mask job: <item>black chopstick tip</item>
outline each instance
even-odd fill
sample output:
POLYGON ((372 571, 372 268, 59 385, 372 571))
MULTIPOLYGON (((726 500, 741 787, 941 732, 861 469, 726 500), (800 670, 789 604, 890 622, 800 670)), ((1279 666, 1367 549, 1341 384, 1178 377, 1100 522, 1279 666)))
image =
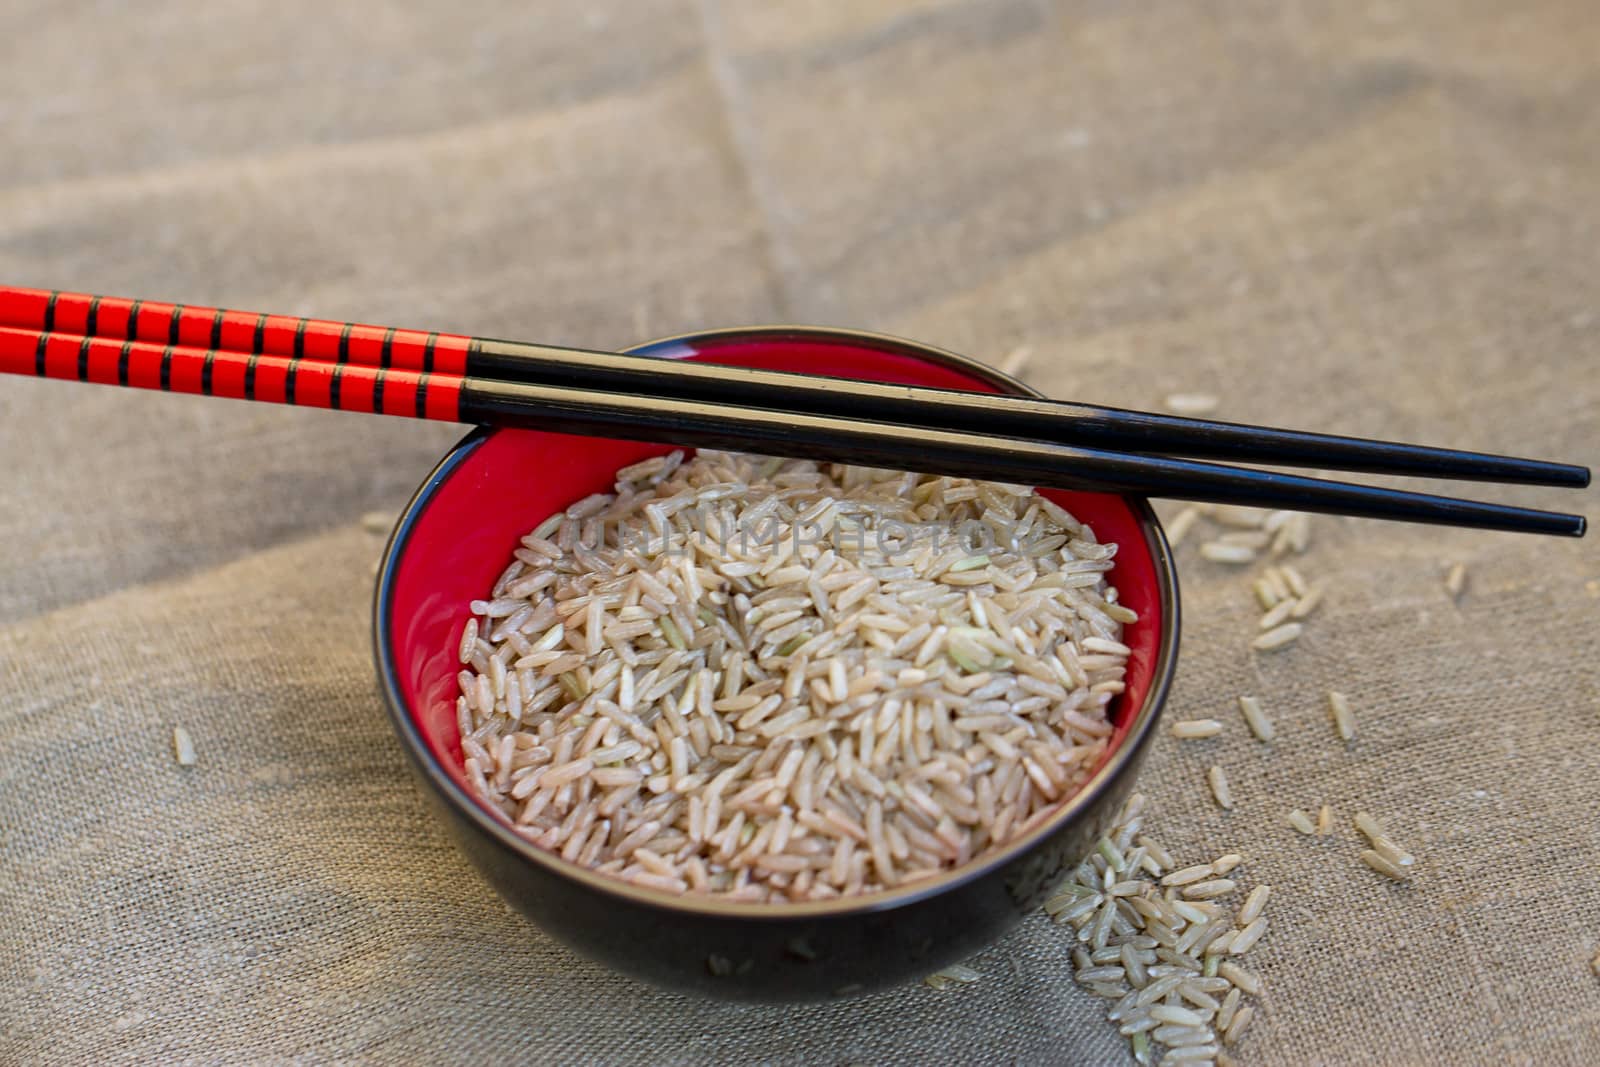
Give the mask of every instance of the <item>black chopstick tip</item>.
POLYGON ((1536 517, 1535 523, 1524 528, 1523 532, 1578 538, 1585 537, 1587 530, 1587 518, 1581 514, 1530 512, 1529 514, 1536 517))
POLYGON ((1579 489, 1588 488, 1591 483, 1591 468, 1577 465, 1544 461, 1528 461, 1506 460, 1507 463, 1518 465, 1515 473, 1494 471, 1494 480, 1510 483, 1519 482, 1523 484, 1579 489))

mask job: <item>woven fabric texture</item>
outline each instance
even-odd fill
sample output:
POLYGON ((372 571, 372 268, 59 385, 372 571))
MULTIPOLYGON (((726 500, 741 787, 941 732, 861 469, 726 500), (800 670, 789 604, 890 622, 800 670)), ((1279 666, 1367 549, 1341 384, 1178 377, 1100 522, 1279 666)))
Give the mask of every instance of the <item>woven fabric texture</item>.
MULTIPOLYGON (((1027 344, 1030 381, 1054 396, 1149 408, 1174 391, 1218 394, 1222 417, 1600 463, 1600 9, 1590 0, 1234 0, 1213 4, 952 0, 743 4, 720 0, 602 0, 546 4, 204 3, 111 6, 29 1, 0 10, 0 278, 7 282, 604 347, 705 327, 783 321, 876 328, 998 361, 1027 344)), ((397 510, 460 431, 448 426, 10 378, 0 400, 0 1063, 154 1062, 1121 1064, 1127 1051, 1096 1000, 1074 987, 1064 931, 1037 919, 974 961, 981 983, 785 1011, 704 1003, 637 985, 571 955, 502 904, 444 838, 379 707, 366 633, 373 565, 382 547, 362 513, 397 510), (177 724, 193 734, 199 763, 179 768, 169 746, 177 724)), ((1238 1059, 1257 1064, 1592 1064, 1600 1054, 1600 820, 1600 549, 1580 543, 1319 517, 1299 568, 1330 591, 1297 645, 1253 653, 1255 567, 1223 567, 1182 548, 1185 644, 1169 717, 1218 716, 1228 730, 1211 742, 1157 741, 1142 778, 1152 832, 1183 860, 1241 851, 1245 879, 1274 885, 1270 933, 1249 959, 1268 989, 1238 1059), (1398 888, 1361 867, 1351 814, 1368 809, 1421 858, 1414 885, 1398 888), (1259 694, 1280 729, 1270 747, 1249 740, 1233 701, 1259 694), (1310 842, 1284 825, 1287 809, 1333 805, 1336 834, 1310 842), (1323 702, 1330 687, 1349 693, 1359 724, 1352 745, 1335 740, 1323 702), (1212 761, 1228 769, 1238 807, 1221 813, 1204 790, 1212 761), (1442 582, 1456 561, 1470 573, 1459 599, 1442 582)), ((1510 489, 1495 498, 1596 512, 1593 496, 1510 489)))

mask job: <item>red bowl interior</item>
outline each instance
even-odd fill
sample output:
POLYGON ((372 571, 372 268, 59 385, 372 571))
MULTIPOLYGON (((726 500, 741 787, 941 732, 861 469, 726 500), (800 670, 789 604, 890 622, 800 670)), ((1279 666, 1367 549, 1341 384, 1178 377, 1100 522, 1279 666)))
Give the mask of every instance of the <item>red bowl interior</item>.
MULTIPOLYGON (((591 493, 610 490, 618 468, 671 450, 670 446, 615 439, 499 429, 458 445, 455 465, 443 464, 432 493, 420 493, 401 527, 387 627, 395 681, 416 726, 444 770, 465 788, 455 708, 458 640, 471 600, 485 598, 523 535, 546 517, 591 493)), ((766 332, 663 343, 642 351, 665 357, 983 392, 1001 391, 977 370, 934 362, 903 343, 856 336, 786 335, 766 332)), ((1090 525, 1099 539, 1120 544, 1111 578, 1123 603, 1140 615, 1126 630, 1124 640, 1131 648, 1124 693, 1111 706, 1117 733, 1107 756, 1120 745, 1155 679, 1163 617, 1156 565, 1136 511, 1125 498, 1109 494, 1049 491, 1044 494, 1090 525)))

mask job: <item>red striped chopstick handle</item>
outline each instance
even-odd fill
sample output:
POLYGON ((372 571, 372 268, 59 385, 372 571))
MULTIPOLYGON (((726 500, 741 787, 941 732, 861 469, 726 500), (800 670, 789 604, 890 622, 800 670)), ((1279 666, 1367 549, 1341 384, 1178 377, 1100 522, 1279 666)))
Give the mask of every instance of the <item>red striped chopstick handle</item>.
POLYGON ((10 328, 299 359, 453 375, 465 375, 470 337, 352 323, 47 290, 0 286, 0 328, 10 328))
POLYGON ((0 327, 0 372, 230 398, 459 422, 462 375, 210 349, 0 327))

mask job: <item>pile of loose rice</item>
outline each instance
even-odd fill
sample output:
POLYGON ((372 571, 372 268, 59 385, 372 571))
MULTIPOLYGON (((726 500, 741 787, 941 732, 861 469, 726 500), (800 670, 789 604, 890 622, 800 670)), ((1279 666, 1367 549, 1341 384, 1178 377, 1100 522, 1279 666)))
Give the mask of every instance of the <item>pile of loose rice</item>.
POLYGON ((531 840, 571 861, 644 885, 752 901, 824 899, 894 887, 952 868, 1030 830, 1075 792, 1099 762, 1112 731, 1105 708, 1123 686, 1127 650, 1121 629, 1136 618, 1105 579, 1116 550, 1051 502, 1017 486, 702 450, 691 462, 674 452, 619 471, 615 494, 591 495, 528 534, 488 600, 475 602, 461 638, 458 713, 467 773, 477 792, 531 840))
POLYGON ((1143 796, 1133 795, 1116 825, 1044 909, 1057 921, 1073 928, 1075 977, 1088 990, 1113 1002, 1107 1015, 1130 1041, 1130 1050, 1139 1064, 1153 1063, 1159 1046, 1167 1049, 1160 1063, 1222 1064, 1230 1061, 1223 1048, 1239 1042, 1256 1009, 1243 998, 1260 995, 1262 981, 1238 962, 1266 933, 1268 923, 1263 913, 1271 887, 1257 884, 1233 912, 1224 902, 1239 895, 1241 855, 1229 853, 1210 862, 1183 867, 1158 843, 1142 831, 1143 796))

